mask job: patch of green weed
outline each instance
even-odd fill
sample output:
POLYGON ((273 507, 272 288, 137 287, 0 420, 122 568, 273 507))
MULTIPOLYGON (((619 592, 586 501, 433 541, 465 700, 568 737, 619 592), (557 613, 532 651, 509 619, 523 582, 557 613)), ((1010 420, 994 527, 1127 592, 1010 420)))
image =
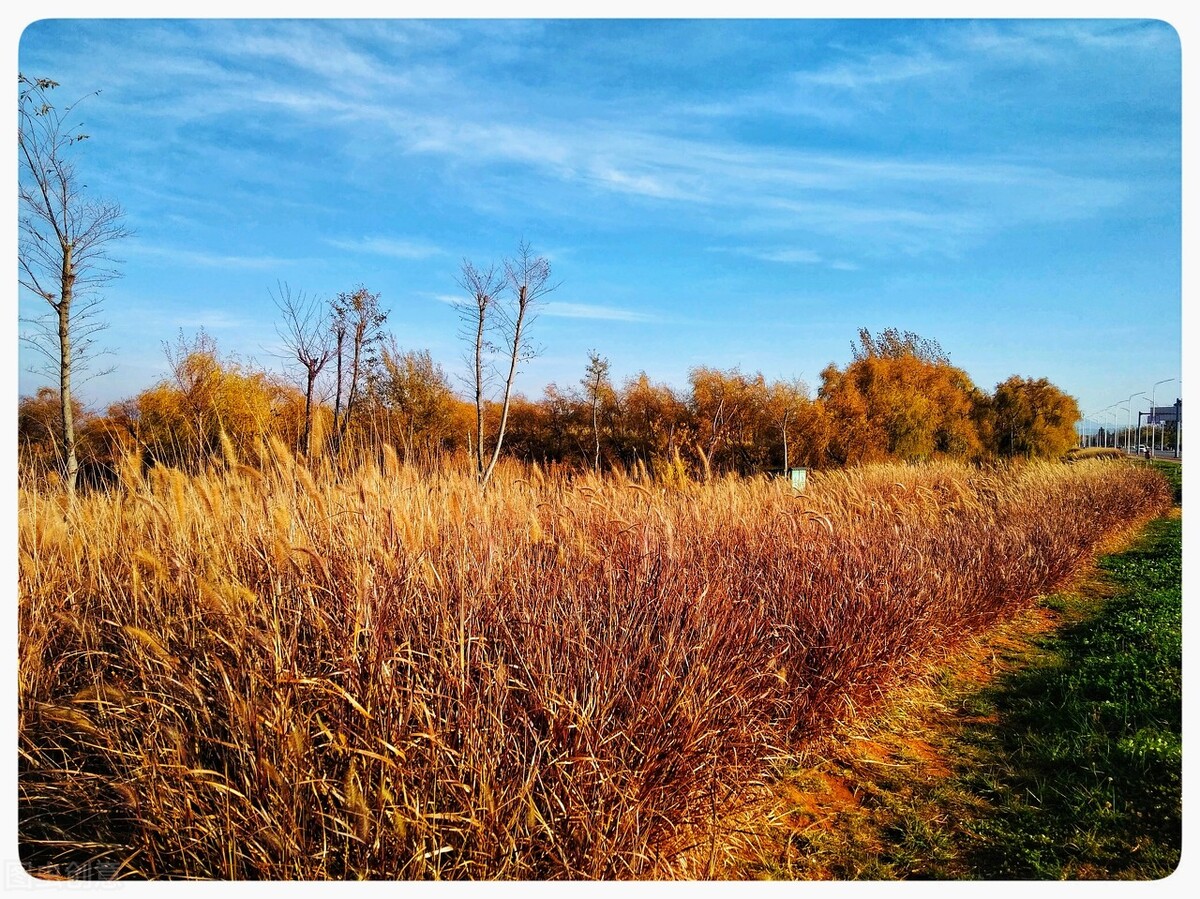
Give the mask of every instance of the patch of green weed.
POLYGON ((998 711, 999 723, 987 737, 996 744, 990 773, 976 776, 976 786, 995 808, 979 825, 980 842, 971 850, 972 865, 978 877, 1012 879, 1157 879, 1170 874, 1178 863, 1181 846, 1181 682, 1182 648, 1181 536, 1179 518, 1155 521, 1135 548, 1102 560, 1100 566, 1120 590, 1091 617, 1062 629, 1044 646, 1053 654, 1042 662, 1003 678, 988 691, 998 711))

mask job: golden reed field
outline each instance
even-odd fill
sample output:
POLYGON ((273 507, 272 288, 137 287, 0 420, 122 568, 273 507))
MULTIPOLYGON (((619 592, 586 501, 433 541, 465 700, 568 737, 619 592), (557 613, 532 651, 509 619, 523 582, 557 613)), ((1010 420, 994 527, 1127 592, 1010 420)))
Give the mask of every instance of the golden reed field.
POLYGON ((278 445, 248 466, 231 459, 203 476, 126 464, 117 489, 80 495, 68 510, 61 492, 19 490, 19 829, 24 865, 42 876, 295 879, 398 878, 720 878, 732 833, 778 765, 840 722, 861 715, 964 638, 980 634, 1079 574, 1101 547, 1171 505, 1171 494, 1159 475, 1134 463, 1091 461, 979 469, 955 464, 895 465, 812 473, 802 495, 777 479, 717 479, 699 483, 546 474, 535 467, 504 467, 484 493, 463 465, 430 470, 401 465, 390 452, 351 471, 311 471, 278 445))

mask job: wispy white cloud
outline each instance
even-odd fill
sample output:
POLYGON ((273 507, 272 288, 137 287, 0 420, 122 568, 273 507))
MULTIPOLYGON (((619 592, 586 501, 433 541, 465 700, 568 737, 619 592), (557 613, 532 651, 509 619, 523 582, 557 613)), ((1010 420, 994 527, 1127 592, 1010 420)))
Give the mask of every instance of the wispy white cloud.
POLYGON ((565 302, 549 302, 540 311, 541 315, 552 317, 629 322, 651 322, 660 320, 657 315, 615 307, 596 304, 565 302))
MULTIPOLYGON (((581 319, 621 322, 656 322, 662 319, 655 314, 600 304, 556 301, 549 301, 537 308, 536 315, 554 318, 581 319)), ((426 295, 437 302, 452 306, 458 306, 468 299, 465 295, 437 293, 426 295)))
POLYGON ((890 52, 878 53, 856 60, 839 63, 810 71, 796 73, 794 80, 799 84, 856 91, 876 88, 885 85, 935 77, 944 77, 956 68, 952 61, 938 57, 924 50, 910 54, 890 52))
MULTIPOLYGON (((325 148, 344 153, 347 170, 371 174, 408 156, 444 175, 447 192, 458 191, 461 202, 496 212, 505 209, 500 194, 562 214, 591 215, 591 197, 629 198, 673 216, 699 210, 710 233, 747 234, 782 228, 783 246, 766 244, 756 258, 786 264, 819 264, 860 254, 953 252, 1003 230, 1037 222, 1085 219, 1125 201, 1130 186, 1038 161, 1038 147, 1028 149, 1019 165, 1009 155, 948 157, 932 145, 816 152, 804 141, 748 141, 718 123, 690 128, 687 112, 696 95, 637 114, 591 102, 584 92, 576 106, 513 110, 512 100, 478 80, 479 70, 464 66, 457 80, 454 59, 410 52, 410 45, 443 47, 464 39, 461 29, 348 23, 342 27, 282 22, 265 24, 192 26, 223 63, 181 68, 179 98, 157 107, 222 121, 245 104, 283 117, 278 134, 297 127, 325 134, 325 148), (259 79, 247 59, 267 62, 259 79), (401 52, 413 57, 402 65, 389 64, 401 52)), ((1076 28, 979 22, 894 41, 880 50, 839 50, 807 71, 777 71, 757 88, 712 97, 714 117, 865 109, 895 91, 969 81, 990 66, 1045 60, 1063 47, 1162 41, 1170 30, 1079 23, 1076 28)), ((303 173, 270 167, 250 145, 223 143, 209 158, 238 184, 263 184, 285 197, 288 180, 303 173)), ((444 253, 431 243, 403 238, 372 237, 330 241, 339 249, 415 261, 444 253)), ((182 254, 196 265, 268 268, 284 260, 182 254)))
POLYGON ((341 35, 328 28, 313 28, 310 24, 278 23, 269 30, 239 29, 230 34, 230 42, 227 48, 231 56, 247 56, 277 61, 297 70, 304 71, 348 86, 366 79, 375 80, 383 77, 386 70, 366 54, 351 47, 341 35))
POLYGON ((1069 21, 1044 21, 1034 20, 1009 23, 983 21, 967 23, 938 44, 944 53, 962 52, 965 60, 972 60, 976 68, 996 62, 1013 63, 1063 64, 1069 55, 1081 52, 1159 53, 1178 48, 1178 36, 1167 23, 1153 20, 1131 21, 1097 19, 1069 21))
POLYGON ((1042 63, 1053 60, 1056 54, 1062 54, 1062 31, 1057 32, 1052 42, 1048 42, 1035 32, 1027 29, 1016 30, 989 22, 972 22, 960 33, 944 42, 947 52, 962 52, 972 55, 976 60, 976 64, 999 61, 1025 63, 1042 63))
POLYGON ((713 247, 711 251, 733 253, 764 261, 788 264, 818 264, 824 261, 823 256, 812 249, 771 247, 766 245, 761 247, 751 246, 723 247, 713 247))
POLYGON ((409 152, 436 154, 479 163, 499 161, 525 163, 545 168, 564 176, 576 176, 576 164, 587 156, 581 150, 583 144, 578 134, 573 133, 566 122, 550 122, 539 125, 514 125, 506 122, 470 120, 463 118, 450 118, 435 110, 377 110, 390 124, 396 135, 409 152))
MULTIPOLYGON (((518 164, 566 189, 576 186, 613 194, 630 195, 672 206, 699 206, 722 210, 722 220, 735 227, 773 210, 786 209, 801 213, 789 229, 837 237, 852 244, 873 243, 880 249, 881 229, 915 228, 903 241, 913 251, 919 251, 923 234, 935 238, 926 245, 931 249, 970 243, 987 233, 1021 225, 1048 216, 1057 221, 1090 216, 1123 200, 1128 188, 1110 180, 987 157, 947 160, 934 155, 845 153, 837 156, 803 149, 748 145, 726 138, 697 138, 613 125, 549 120, 516 129, 461 121, 450 123, 433 116, 407 124, 418 137, 406 146, 409 152, 439 154, 465 169, 484 172, 494 165, 518 164)), ((542 182, 537 195, 546 196, 549 187, 542 182)), ((801 256, 777 261, 805 262, 801 256)))
POLYGON ((253 88, 245 94, 245 100, 255 104, 272 107, 277 111, 284 111, 297 117, 332 116, 355 118, 361 111, 360 105, 328 92, 320 90, 307 90, 297 86, 266 85, 253 88))
POLYGON ((134 255, 144 258, 162 258, 178 264, 207 268, 250 270, 268 270, 284 268, 295 263, 295 260, 274 256, 244 256, 206 252, 139 243, 122 249, 123 255, 134 255))
POLYGON ((326 241, 332 246, 342 250, 357 252, 363 252, 398 259, 419 260, 445 254, 445 250, 427 241, 381 237, 376 236, 357 239, 339 238, 326 241))
MULTIPOLYGON (((548 301, 536 308, 536 315, 553 318, 580 319, 620 322, 655 322, 663 320, 658 314, 601 304, 560 301, 548 301)), ((445 305, 458 306, 469 299, 465 294, 427 293, 428 298, 445 305)))
MULTIPOLYGON (((689 97, 655 115, 633 115, 587 102, 566 110, 549 105, 515 115, 509 98, 468 77, 454 79, 452 62, 419 55, 403 66, 383 64, 413 41, 445 42, 462 36, 438 27, 429 35, 387 34, 362 22, 346 30, 280 23, 273 28, 213 29, 212 35, 229 35, 229 75, 223 82, 206 72, 174 107, 185 112, 193 92, 211 114, 231 108, 236 98, 291 118, 297 126, 346 134, 327 146, 341 148, 358 172, 378 171, 382 158, 428 157, 418 164, 438 166, 465 203, 499 212, 498 191, 557 212, 591 213, 588 197, 634 198, 674 215, 696 206, 711 210, 704 222, 715 231, 748 233, 763 221, 779 228, 781 209, 796 212, 784 239, 808 242, 817 235, 821 261, 787 248, 761 250, 759 258, 782 263, 814 264, 863 251, 941 252, 977 242, 987 234, 1042 219, 1085 218, 1122 201, 1126 187, 1055 167, 1014 164, 998 156, 948 159, 926 145, 924 157, 909 149, 815 153, 800 143, 747 142, 719 126, 687 127, 689 97), (252 79, 238 54, 293 71, 297 77, 252 79), (376 136, 367 143, 354 137, 364 132, 376 136)), ((1064 41, 1116 40, 1104 29, 1082 28, 1078 38, 983 23, 920 39, 915 37, 873 53, 848 54, 808 70, 781 74, 754 92, 713 97, 714 122, 726 115, 795 113, 844 115, 878 102, 879 95, 911 85, 938 85, 972 77, 986 59, 1028 57, 1064 41), (861 94, 864 107, 846 101, 861 94)), ((332 241, 335 247, 403 259, 432 258, 443 251, 420 241, 374 238, 332 241)), ((231 171, 245 155, 244 169, 260 180, 264 170, 246 149, 224 146, 218 159, 231 171)))
POLYGON ((810 250, 796 249, 784 249, 780 250, 765 250, 754 255, 766 261, 790 264, 816 264, 822 262, 823 258, 817 253, 810 250))
POLYGON ((664 177, 647 174, 632 175, 605 163, 599 163, 593 171, 595 179, 604 186, 623 193, 635 194, 651 198, 690 201, 703 201, 703 197, 695 192, 686 190, 675 184, 671 184, 664 177))

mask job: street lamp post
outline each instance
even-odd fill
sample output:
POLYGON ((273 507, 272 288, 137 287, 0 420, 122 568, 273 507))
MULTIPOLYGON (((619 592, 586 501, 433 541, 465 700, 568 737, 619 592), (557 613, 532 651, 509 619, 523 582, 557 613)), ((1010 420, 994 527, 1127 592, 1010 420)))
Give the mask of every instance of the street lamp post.
MULTIPOLYGON (((1104 410, 1105 416, 1113 418, 1109 429, 1112 440, 1112 448, 1116 449, 1116 442, 1117 414, 1115 410, 1116 403, 1104 410)), ((1105 446, 1109 446, 1109 441, 1106 434, 1105 446)))
POLYGON ((1091 438, 1088 433, 1088 426, 1092 413, 1084 412, 1081 417, 1077 422, 1078 444, 1079 448, 1085 448, 1091 445, 1091 438))
POLYGON ((1105 441, 1107 437, 1107 430, 1104 426, 1101 417, 1103 410, 1097 410, 1090 413, 1088 418, 1096 427, 1087 444, 1094 447, 1099 445, 1100 437, 1099 432, 1101 429, 1105 430, 1105 441))
POLYGON ((1144 392, 1138 392, 1130 396, 1126 401, 1127 421, 1126 444, 1126 453, 1130 452, 1130 429, 1132 422, 1131 402, 1133 398, 1140 396, 1146 396, 1144 392))
MULTIPOLYGON (((1168 379, 1160 380, 1153 385, 1151 395, 1151 415, 1153 416, 1155 411, 1154 398, 1156 387, 1162 384, 1174 381, 1176 379, 1170 378, 1168 379)), ((1153 450, 1154 432, 1152 428, 1151 437, 1151 443, 1152 455, 1154 454, 1153 450)))

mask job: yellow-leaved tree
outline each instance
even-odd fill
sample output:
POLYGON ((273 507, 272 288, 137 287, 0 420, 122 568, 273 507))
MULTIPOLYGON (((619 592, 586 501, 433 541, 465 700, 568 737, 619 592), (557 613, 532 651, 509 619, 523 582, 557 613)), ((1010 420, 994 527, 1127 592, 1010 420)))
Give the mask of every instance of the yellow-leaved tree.
POLYGON ((851 363, 842 371, 832 364, 823 371, 819 395, 829 419, 829 458, 839 464, 860 464, 888 460, 919 461, 942 457, 975 459, 986 452, 980 436, 980 422, 986 415, 987 399, 964 371, 950 364, 949 358, 937 342, 910 332, 889 328, 875 335, 861 328, 851 363))
POLYGON ((1035 379, 1014 375, 997 385, 992 401, 992 417, 996 452, 1003 457, 1054 458, 1062 455, 1076 443, 1076 425, 1081 415, 1076 400, 1044 378, 1035 379))

